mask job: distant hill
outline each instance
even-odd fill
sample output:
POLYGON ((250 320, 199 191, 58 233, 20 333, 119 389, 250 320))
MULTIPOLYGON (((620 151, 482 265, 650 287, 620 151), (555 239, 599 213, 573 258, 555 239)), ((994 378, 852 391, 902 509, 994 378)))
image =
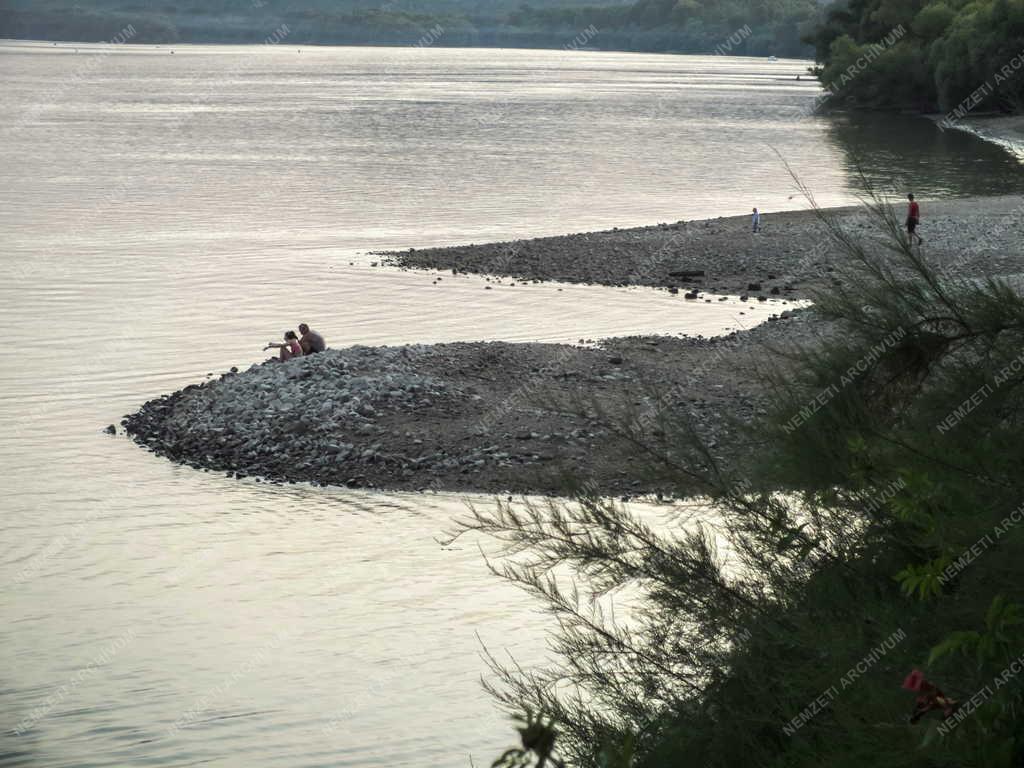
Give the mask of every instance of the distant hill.
POLYGON ((801 39, 810 33, 820 16, 817 0, 537 0, 530 4, 515 0, 271 0, 95 0, 83 3, 70 0, 0 0, 0 37, 91 42, 114 40, 130 26, 130 43, 257 43, 265 41, 309 44, 480 46, 607 49, 612 50, 794 56, 808 56, 813 49, 801 39))

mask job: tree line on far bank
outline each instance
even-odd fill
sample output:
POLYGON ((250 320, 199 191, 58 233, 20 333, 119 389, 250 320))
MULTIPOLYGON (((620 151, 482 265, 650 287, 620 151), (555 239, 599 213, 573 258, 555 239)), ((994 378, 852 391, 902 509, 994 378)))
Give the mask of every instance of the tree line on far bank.
POLYGON ((0 38, 107 42, 131 24, 134 43, 259 43, 286 24, 288 44, 480 46, 559 48, 767 56, 815 57, 815 72, 830 92, 829 104, 842 107, 962 114, 968 111, 1020 112, 1024 102, 1024 0, 797 0, 533 0, 383 0, 215 0, 202 4, 179 4, 172 0, 96 0, 85 6, 66 0, 10 0, 0 16, 0 38))
POLYGON ((823 20, 807 39, 814 47, 820 81, 832 91, 831 104, 859 108, 952 113, 957 119, 969 111, 1021 112, 1024 102, 1024 0, 840 0, 827 8, 823 20))
POLYGON ((582 48, 635 51, 807 57, 812 50, 805 39, 821 15, 816 0, 560 0, 530 4, 514 0, 444 0, 430 4, 419 0, 389 0, 382 2, 303 0, 222 0, 201 4, 179 4, 171 0, 97 0, 84 7, 69 0, 13 0, 0 16, 0 38, 105 42, 130 23, 137 32, 134 43, 260 43, 273 30, 287 24, 289 43, 336 45, 413 45, 424 39, 437 46, 489 46, 549 48, 582 48))

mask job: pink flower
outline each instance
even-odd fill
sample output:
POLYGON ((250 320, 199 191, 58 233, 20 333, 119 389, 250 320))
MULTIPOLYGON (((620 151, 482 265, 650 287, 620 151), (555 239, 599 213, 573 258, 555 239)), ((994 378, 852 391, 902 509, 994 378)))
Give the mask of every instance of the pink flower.
POLYGON ((910 723, 916 723, 926 714, 933 710, 942 710, 943 716, 948 717, 954 713, 958 705, 956 701, 948 697, 937 687, 928 681, 920 670, 914 668, 903 681, 902 688, 917 693, 910 719, 910 723))
POLYGON ((907 675, 902 684, 903 689, 914 691, 916 692, 921 690, 923 686, 928 685, 923 673, 919 670, 915 668, 907 675))

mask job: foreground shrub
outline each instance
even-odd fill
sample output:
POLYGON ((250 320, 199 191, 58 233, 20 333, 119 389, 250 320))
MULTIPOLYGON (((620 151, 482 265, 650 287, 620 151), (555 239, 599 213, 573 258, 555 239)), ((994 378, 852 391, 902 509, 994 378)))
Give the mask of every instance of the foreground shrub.
POLYGON ((836 284, 813 297, 822 339, 783 351, 785 362, 762 375, 775 405, 757 429, 760 446, 743 466, 722 466, 681 409, 667 407, 614 425, 649 458, 649 469, 681 493, 699 480, 704 498, 677 506, 673 519, 653 518, 582 489, 573 501, 476 509, 457 532, 475 531, 502 541, 509 556, 493 569, 537 596, 554 618, 553 647, 561 663, 540 670, 493 664, 502 681, 493 691, 505 708, 541 713, 542 757, 526 742, 505 759, 596 766, 1007 766, 1024 764, 1021 705, 1024 676, 1024 484, 1021 422, 1024 410, 1024 302, 1003 280, 966 278, 930 263, 926 252, 909 246, 891 209, 870 202, 882 238, 853 239, 824 214, 834 249, 844 256, 836 284))

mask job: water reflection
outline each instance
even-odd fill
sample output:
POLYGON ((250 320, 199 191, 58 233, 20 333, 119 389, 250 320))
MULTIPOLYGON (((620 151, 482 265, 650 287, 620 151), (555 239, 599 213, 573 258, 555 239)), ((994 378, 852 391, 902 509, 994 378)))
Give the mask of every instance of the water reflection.
POLYGON ((873 188, 901 196, 912 190, 919 198, 1008 194, 1024 192, 1024 167, 1004 148, 959 130, 943 130, 924 117, 867 113, 832 115, 827 123, 829 139, 841 150, 849 186, 864 191, 859 171, 873 188))

